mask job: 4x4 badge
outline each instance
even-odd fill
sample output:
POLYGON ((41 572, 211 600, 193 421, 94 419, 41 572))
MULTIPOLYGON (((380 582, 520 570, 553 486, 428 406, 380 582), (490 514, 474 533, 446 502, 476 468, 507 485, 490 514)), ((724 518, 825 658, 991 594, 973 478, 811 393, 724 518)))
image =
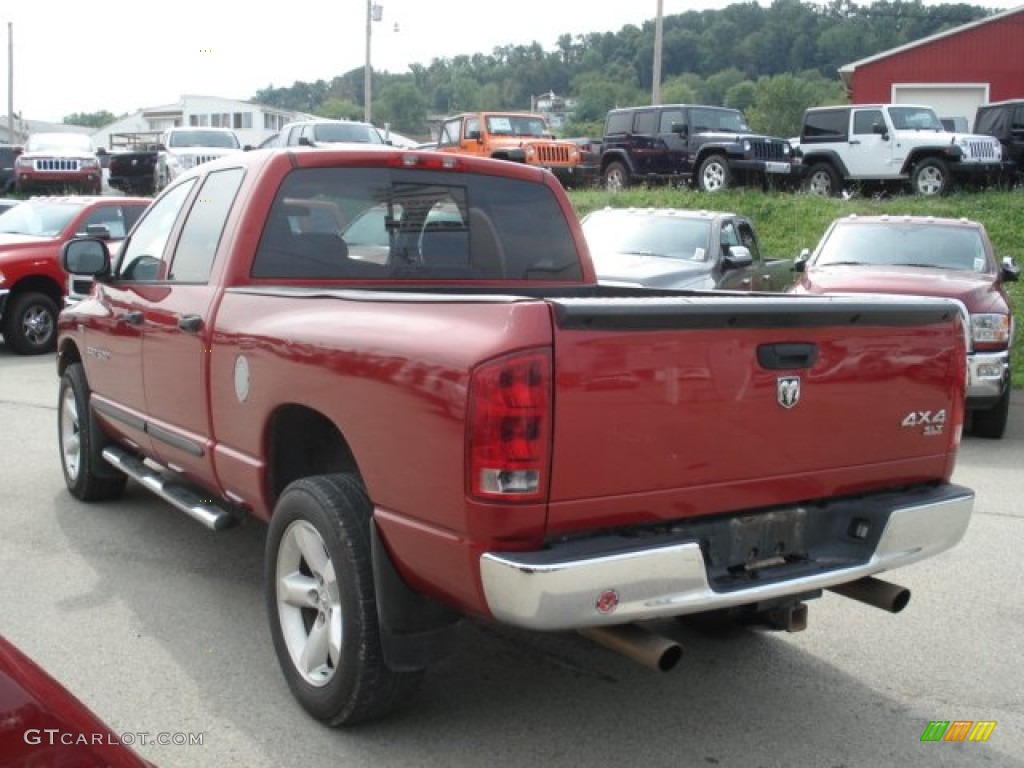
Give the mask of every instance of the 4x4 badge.
POLYGON ((783 407, 788 409, 792 408, 799 402, 801 383, 800 378, 795 376, 779 377, 777 383, 777 399, 779 404, 783 407))

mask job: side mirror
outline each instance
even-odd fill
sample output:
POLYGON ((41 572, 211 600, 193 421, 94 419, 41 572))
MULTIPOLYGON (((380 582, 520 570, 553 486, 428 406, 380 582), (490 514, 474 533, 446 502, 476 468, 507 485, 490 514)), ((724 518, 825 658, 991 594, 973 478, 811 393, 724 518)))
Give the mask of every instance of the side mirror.
POLYGON ((65 243, 61 250, 61 263, 64 270, 72 275, 99 277, 110 273, 110 257, 106 245, 102 240, 90 237, 78 239, 73 239, 65 243))
POLYGON ((298 138, 298 145, 310 147, 315 145, 313 143, 308 137, 303 136, 298 138))
POLYGON ((792 269, 796 272, 804 272, 806 268, 806 265, 809 260, 811 253, 808 248, 804 248, 793 262, 792 269))
POLYGON ((466 132, 466 138, 469 140, 475 140, 481 143, 482 139, 482 135, 480 130, 471 130, 466 132))
POLYGON ((670 131, 680 135, 684 135, 688 133, 688 128, 686 123, 682 122, 673 122, 670 127, 670 131))
POLYGON ((872 132, 875 134, 880 135, 882 139, 887 141, 889 138, 887 127, 883 124, 877 123, 872 123, 872 132))
POLYGON ((1017 265, 1015 265, 1011 257, 1004 257, 1002 263, 1000 272, 1002 281, 1016 281, 1019 279, 1020 269, 1017 265))
POLYGON ((254 148, 251 144, 247 144, 243 146, 243 151, 250 151, 254 148))
POLYGON ((723 259, 722 264, 725 269, 736 269, 749 267, 754 263, 749 249, 744 246, 736 245, 729 247, 726 255, 723 259))

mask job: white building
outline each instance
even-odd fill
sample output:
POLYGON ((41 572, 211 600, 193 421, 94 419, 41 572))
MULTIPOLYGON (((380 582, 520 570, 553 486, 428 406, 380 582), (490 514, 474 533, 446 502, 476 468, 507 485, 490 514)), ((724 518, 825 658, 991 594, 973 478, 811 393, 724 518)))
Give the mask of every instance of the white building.
POLYGON ((112 134, 135 133, 157 133, 173 127, 185 126, 202 127, 226 127, 234 129, 243 145, 255 146, 278 131, 286 123, 299 120, 310 119, 312 115, 250 102, 211 96, 183 95, 177 103, 146 108, 106 126, 92 134, 93 144, 98 147, 111 148, 112 134))

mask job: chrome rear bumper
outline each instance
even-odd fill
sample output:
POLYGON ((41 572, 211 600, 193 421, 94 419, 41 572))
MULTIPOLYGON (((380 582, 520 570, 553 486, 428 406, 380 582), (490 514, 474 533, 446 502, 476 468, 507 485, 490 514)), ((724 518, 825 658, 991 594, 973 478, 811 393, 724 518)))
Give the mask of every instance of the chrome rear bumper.
POLYGON ((810 592, 855 580, 916 562, 953 547, 965 534, 971 515, 975 493, 966 488, 948 485, 892 508, 873 554, 864 562, 832 568, 823 562, 815 573, 733 589, 718 592, 709 584, 707 563, 698 540, 614 548, 597 543, 594 556, 573 556, 573 546, 526 553, 484 553, 480 559, 481 576, 487 604, 494 618, 504 623, 539 630, 563 630, 624 623, 713 610, 810 592))

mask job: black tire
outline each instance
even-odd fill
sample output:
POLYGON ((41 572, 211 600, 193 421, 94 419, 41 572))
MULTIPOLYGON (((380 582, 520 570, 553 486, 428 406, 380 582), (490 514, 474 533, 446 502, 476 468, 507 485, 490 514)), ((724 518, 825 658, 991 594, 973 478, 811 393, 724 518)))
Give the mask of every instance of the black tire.
POLYGON ((609 191, 620 191, 629 187, 631 182, 629 169, 625 164, 619 161, 613 161, 608 164, 604 171, 602 176, 604 188, 609 191))
POLYGON ((83 501, 98 501, 119 497, 125 488, 127 477, 107 464, 100 453, 108 441, 96 424, 89 407, 89 387, 83 367, 80 363, 73 363, 67 367, 61 379, 58 400, 58 437, 62 470, 68 490, 75 497, 83 501))
POLYGON ((704 192, 714 192, 727 189, 731 183, 731 172, 726 158, 719 154, 711 154, 701 162, 696 179, 698 188, 704 192))
POLYGON ((950 172, 948 166, 943 160, 936 158, 926 158, 915 165, 911 175, 911 185, 914 193, 924 196, 938 196, 946 194, 950 189, 950 172))
POLYGON ((983 410, 971 410, 971 433, 977 437, 987 439, 1000 439, 1004 436, 1008 420, 1010 399, 1010 386, 1008 385, 1003 395, 993 407, 983 410))
POLYGON ((839 175, 830 163, 821 162, 811 166, 806 175, 803 182, 803 190, 809 194, 824 197, 836 197, 840 192, 841 182, 839 175))
POLYGON ((309 714, 331 726, 350 725, 383 716, 408 701, 422 679, 423 672, 395 672, 386 665, 381 644, 370 555, 369 524, 372 506, 360 481, 348 474, 305 478, 291 483, 280 496, 270 523, 265 556, 265 593, 273 643, 278 660, 291 692, 309 714), (332 634, 337 644, 331 648, 332 634))
POLYGON ((9 303, 4 314, 3 336, 8 346, 17 353, 28 355, 36 355, 54 351, 56 347, 58 307, 54 300, 42 293, 27 291, 9 296, 9 303))

